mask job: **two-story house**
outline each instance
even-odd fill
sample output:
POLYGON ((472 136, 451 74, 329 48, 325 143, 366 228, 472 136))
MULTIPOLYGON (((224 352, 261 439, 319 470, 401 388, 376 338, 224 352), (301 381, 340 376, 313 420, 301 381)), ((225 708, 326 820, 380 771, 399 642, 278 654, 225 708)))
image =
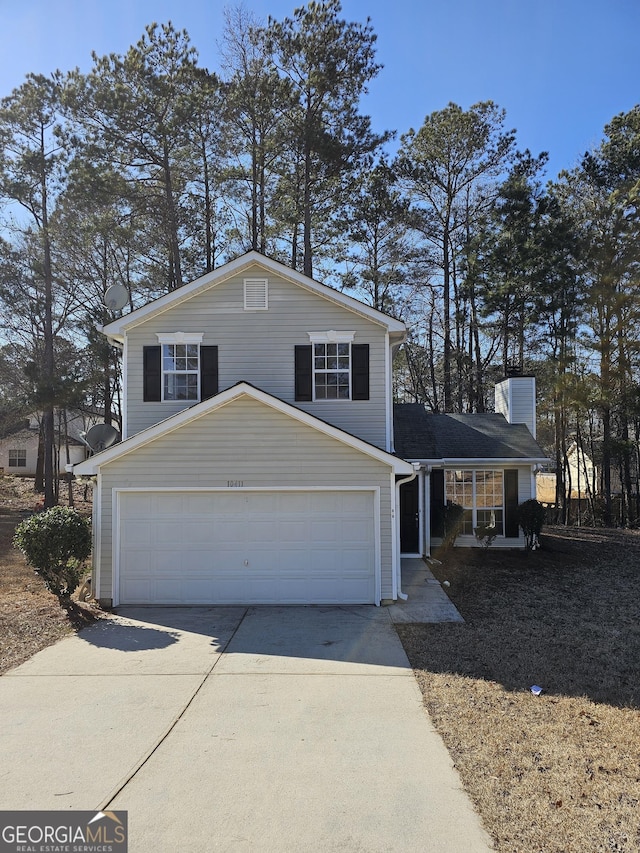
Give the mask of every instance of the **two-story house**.
MULTIPOLYGON (((404 551, 428 553, 434 459, 431 444, 401 458, 394 447, 394 415, 392 397, 392 358, 407 334, 403 323, 253 251, 103 327, 103 333, 123 350, 124 417, 122 442, 75 466, 76 475, 94 479, 94 586, 96 597, 106 604, 378 603, 401 596, 401 515, 407 539, 404 551)), ((531 461, 519 449, 521 468, 531 473, 531 461)), ((403 418, 405 438, 411 418, 403 418)))

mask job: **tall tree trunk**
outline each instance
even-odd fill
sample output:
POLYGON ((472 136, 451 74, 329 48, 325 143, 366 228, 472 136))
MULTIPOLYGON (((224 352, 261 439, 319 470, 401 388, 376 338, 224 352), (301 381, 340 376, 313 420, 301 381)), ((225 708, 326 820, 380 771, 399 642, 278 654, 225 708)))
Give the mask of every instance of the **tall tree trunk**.
POLYGON ((450 265, 450 247, 448 226, 446 225, 443 240, 443 327, 444 337, 443 360, 443 377, 444 411, 448 413, 453 412, 451 364, 451 328, 450 305, 451 274, 450 265))
POLYGON ((182 286, 182 276, 177 218, 175 204, 171 169, 167 144, 165 139, 163 154, 163 163, 166 209, 169 244, 170 263, 169 290, 174 290, 182 286))
POLYGON ((264 142, 261 142, 260 150, 259 171, 259 243, 258 247, 261 254, 266 254, 266 172, 264 146, 264 142))
POLYGON ((311 278, 313 275, 311 232, 312 225, 311 202, 311 153, 309 144, 305 141, 304 170, 304 190, 303 248, 304 252, 303 267, 303 271, 305 275, 311 278))
POLYGON ((44 479, 44 505, 46 509, 57 504, 54 486, 54 411, 53 390, 55 375, 54 339, 53 326, 53 279, 48 214, 48 205, 44 130, 41 137, 41 154, 42 158, 41 177, 42 207, 42 234, 44 254, 43 258, 44 288, 44 307, 43 330, 44 343, 43 376, 45 392, 45 403, 42 416, 44 453, 43 473, 44 479))
POLYGON ((213 230, 213 222, 209 164, 206 146, 206 141, 204 133, 201 130, 200 134, 201 154, 203 166, 204 198, 205 238, 205 261, 206 267, 205 272, 210 272, 214 267, 213 230))

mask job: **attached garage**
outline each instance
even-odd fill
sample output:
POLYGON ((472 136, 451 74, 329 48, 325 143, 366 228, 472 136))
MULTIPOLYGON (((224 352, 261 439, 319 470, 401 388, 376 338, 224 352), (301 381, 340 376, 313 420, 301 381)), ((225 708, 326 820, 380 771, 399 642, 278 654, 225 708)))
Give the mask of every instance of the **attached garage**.
POLYGON ((324 489, 130 490, 116 491, 117 541, 116 577, 120 604, 265 604, 372 603, 376 600, 378 503, 376 490, 324 489))
POLYGON ((412 474, 412 465, 243 382, 93 456, 75 470, 94 481, 94 531, 93 584, 102 606, 130 604, 169 605, 260 604, 375 604, 398 597, 399 545, 395 523, 396 478, 412 474))

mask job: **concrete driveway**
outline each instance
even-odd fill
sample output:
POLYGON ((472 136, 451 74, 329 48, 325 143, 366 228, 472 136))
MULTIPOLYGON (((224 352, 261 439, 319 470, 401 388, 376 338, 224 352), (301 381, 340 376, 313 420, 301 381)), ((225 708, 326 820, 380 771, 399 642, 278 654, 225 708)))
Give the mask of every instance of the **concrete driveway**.
POLYGON ((0 679, 0 809, 127 809, 131 853, 238 851, 415 851, 441 853, 489 851, 490 843, 461 786, 449 756, 423 708, 420 692, 386 609, 370 607, 263 607, 257 608, 129 608, 45 650, 0 679))

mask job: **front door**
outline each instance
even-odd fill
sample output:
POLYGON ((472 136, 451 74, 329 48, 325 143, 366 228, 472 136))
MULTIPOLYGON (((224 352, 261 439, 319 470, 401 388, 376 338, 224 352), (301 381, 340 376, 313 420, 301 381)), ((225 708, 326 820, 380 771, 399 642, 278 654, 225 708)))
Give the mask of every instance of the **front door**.
POLYGON ((416 478, 400 487, 400 532, 401 552, 407 554, 420 553, 419 544, 419 497, 418 476, 416 478))

